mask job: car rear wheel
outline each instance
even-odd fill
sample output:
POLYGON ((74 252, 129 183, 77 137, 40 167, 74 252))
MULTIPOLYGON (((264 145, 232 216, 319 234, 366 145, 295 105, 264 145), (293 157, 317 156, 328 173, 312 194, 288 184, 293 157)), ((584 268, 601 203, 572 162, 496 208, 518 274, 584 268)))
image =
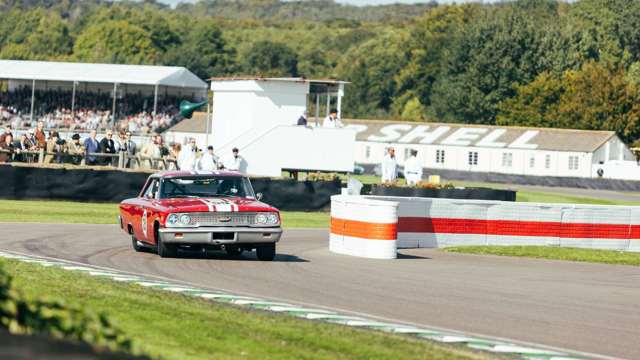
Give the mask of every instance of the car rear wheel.
POLYGON ((274 244, 264 244, 266 245, 261 245, 256 248, 256 250, 257 258, 262 261, 271 261, 275 258, 276 250, 276 245, 274 244))
POLYGON ((141 252, 146 250, 144 246, 142 246, 136 238, 135 235, 132 235, 132 245, 133 249, 137 252, 141 252))
POLYGON ((165 258, 170 257, 175 257, 177 254, 177 246, 173 244, 165 244, 158 235, 157 237, 157 254, 161 257, 165 258))

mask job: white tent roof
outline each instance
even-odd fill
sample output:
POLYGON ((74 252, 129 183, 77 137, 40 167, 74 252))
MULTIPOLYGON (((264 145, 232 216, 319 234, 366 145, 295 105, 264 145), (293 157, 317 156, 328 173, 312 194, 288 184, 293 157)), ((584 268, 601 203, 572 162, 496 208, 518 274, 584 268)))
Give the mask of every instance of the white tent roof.
POLYGON ((197 88, 202 89, 207 88, 207 84, 187 69, 183 67, 155 66, 145 65, 128 65, 58 62, 32 61, 0 60, 0 79, 21 80, 73 81, 93 83, 110 83, 148 85, 157 85, 188 88, 197 88))

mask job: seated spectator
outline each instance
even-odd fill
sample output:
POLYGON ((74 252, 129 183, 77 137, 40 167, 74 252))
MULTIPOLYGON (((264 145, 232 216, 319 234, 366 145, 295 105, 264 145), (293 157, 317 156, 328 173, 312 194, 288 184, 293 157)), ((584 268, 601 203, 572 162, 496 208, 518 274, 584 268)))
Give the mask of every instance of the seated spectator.
POLYGON ((62 155, 65 151, 66 146, 66 142, 60 138, 58 132, 54 131, 50 133, 50 137, 47 143, 46 148, 46 154, 44 159, 44 163, 50 163, 54 162, 59 163, 62 155))
POLYGON ((12 127, 10 124, 6 124, 8 125, 5 125, 3 134, 1 135, 0 136, 0 143, 3 143, 5 139, 5 137, 9 135, 13 135, 12 132, 12 127))

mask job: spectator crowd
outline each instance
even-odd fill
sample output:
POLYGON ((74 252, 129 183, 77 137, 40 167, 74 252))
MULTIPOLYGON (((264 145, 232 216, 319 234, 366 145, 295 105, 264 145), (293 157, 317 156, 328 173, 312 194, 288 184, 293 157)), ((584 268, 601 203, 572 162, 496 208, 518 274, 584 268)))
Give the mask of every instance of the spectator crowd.
POLYGON ((41 120, 36 127, 17 135, 11 125, 5 125, 0 138, 0 163, 19 162, 33 163, 40 162, 47 164, 56 163, 96 166, 120 166, 126 168, 146 168, 166 170, 193 170, 208 171, 223 169, 245 172, 247 163, 240 154, 238 148, 234 148, 229 156, 223 159, 216 155, 211 145, 205 150, 199 148, 195 139, 189 139, 185 145, 178 143, 166 144, 162 136, 158 134, 152 135, 149 141, 141 146, 132 139, 133 133, 127 130, 106 130, 99 140, 97 130, 91 130, 85 140, 77 133, 66 139, 62 138, 57 130, 50 130, 46 135, 45 123, 41 120))
POLYGON ((156 116, 152 114, 154 98, 138 94, 129 94, 116 101, 116 112, 117 120, 114 127, 112 116, 113 99, 111 92, 76 92, 74 111, 71 110, 72 91, 50 90, 39 90, 35 91, 34 112, 34 121, 30 120, 31 104, 31 89, 25 87, 6 92, 0 92, 0 125, 9 124, 15 129, 20 129, 32 127, 38 122, 43 122, 45 130, 66 129, 70 131, 85 131, 94 130, 103 131, 110 127, 139 134, 148 134, 161 131, 171 126, 174 118, 178 111, 177 105, 180 99, 172 96, 163 96, 158 100, 156 116))

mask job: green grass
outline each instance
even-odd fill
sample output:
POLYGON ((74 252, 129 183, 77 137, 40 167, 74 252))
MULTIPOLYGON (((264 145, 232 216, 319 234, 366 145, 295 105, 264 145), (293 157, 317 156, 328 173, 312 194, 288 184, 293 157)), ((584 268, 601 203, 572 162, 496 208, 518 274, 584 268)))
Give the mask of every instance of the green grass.
POLYGON ((444 249, 442 251, 471 254, 508 256, 573 261, 597 263, 640 266, 640 253, 625 252, 609 250, 602 250, 571 248, 566 248, 543 246, 466 246, 462 247, 453 247, 444 249))
MULTIPOLYGON (((118 204, 93 203, 86 203, 67 201, 14 200, 0 200, 0 222, 27 222, 105 224, 117 224, 118 204)), ((284 228, 309 227, 327 227, 329 223, 329 212, 287 212, 281 212, 284 228)))
POLYGON ((298 319, 292 317, 242 309, 182 295, 154 290, 131 284, 120 283, 75 272, 10 260, 0 260, 0 264, 14 279, 14 287, 28 297, 38 298, 42 297, 63 299, 69 304, 104 313, 134 342, 134 346, 139 352, 158 359, 231 359, 235 358, 256 359, 474 359, 486 358, 484 354, 402 336, 298 319))
POLYGON ((516 195, 516 201, 521 202, 555 203, 587 204, 598 205, 640 205, 638 202, 622 201, 585 197, 575 196, 552 193, 536 192, 521 190, 519 190, 516 195))

